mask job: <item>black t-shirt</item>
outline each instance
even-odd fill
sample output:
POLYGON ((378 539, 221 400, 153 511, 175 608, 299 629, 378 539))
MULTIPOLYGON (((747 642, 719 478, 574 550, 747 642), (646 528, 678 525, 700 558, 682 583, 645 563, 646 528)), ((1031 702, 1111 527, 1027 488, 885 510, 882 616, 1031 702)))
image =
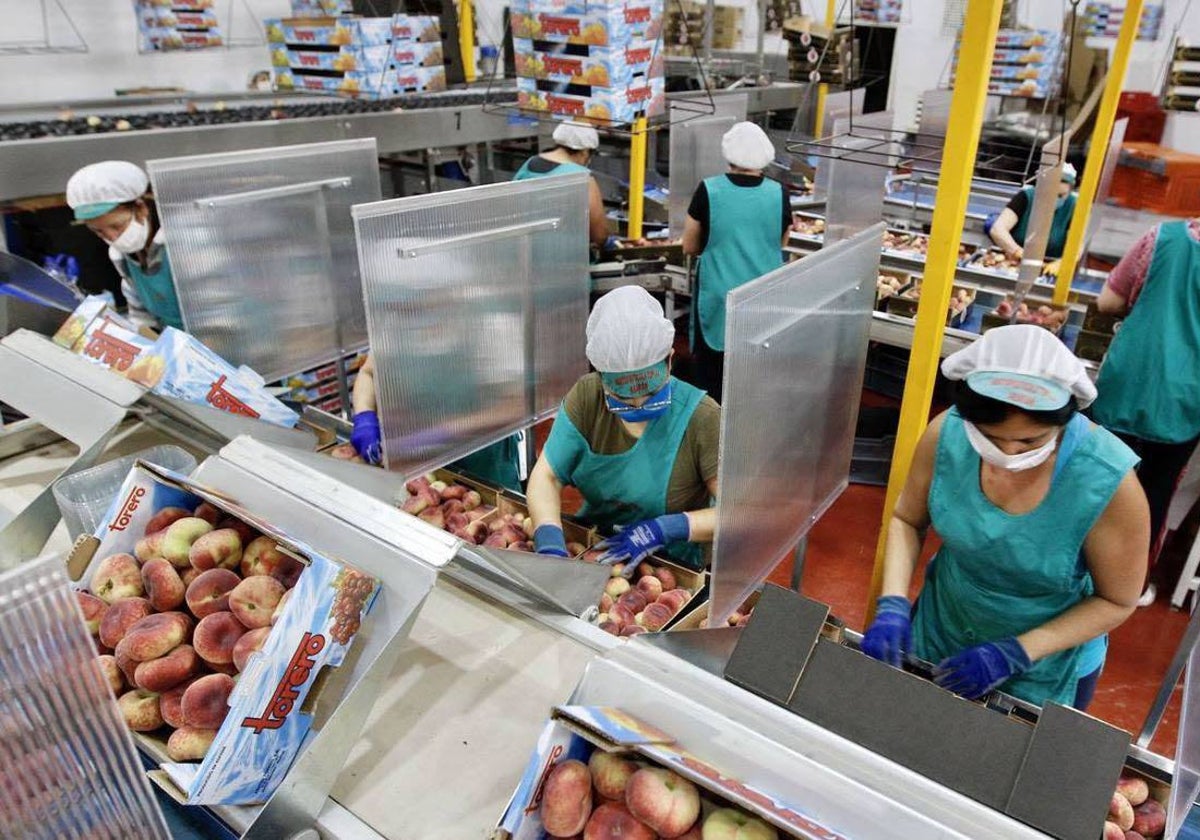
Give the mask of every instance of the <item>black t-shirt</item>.
POLYGON ((560 163, 538 155, 530 159, 528 163, 528 169, 537 174, 544 174, 552 172, 561 165, 560 163))
POLYGON ((1029 198, 1025 189, 1021 189, 1015 193, 1006 206, 1006 207, 1014 212, 1020 220, 1029 208, 1029 198))
MULTIPOLYGON (((701 224, 701 250, 707 246, 710 220, 710 205, 705 183, 702 181, 696 190, 689 205, 687 214, 701 224)), ((736 187, 758 187, 763 181, 765 177, 734 173, 726 173, 724 177, 728 178, 736 187)), ((781 186, 784 196, 782 214, 781 238, 792 225, 792 211, 786 189, 781 186)))

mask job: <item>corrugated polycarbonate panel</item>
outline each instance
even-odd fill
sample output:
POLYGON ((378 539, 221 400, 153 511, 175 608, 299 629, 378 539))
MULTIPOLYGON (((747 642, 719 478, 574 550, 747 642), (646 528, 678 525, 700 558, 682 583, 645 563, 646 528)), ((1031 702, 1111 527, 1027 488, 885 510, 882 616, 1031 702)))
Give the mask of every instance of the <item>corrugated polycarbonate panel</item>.
POLYGON ((98 664, 96 651, 64 572, 65 566, 60 556, 47 556, 0 573, 0 837, 39 840, 73 838, 166 840, 170 836, 111 689, 98 664))
POLYGON ((682 236, 686 214, 693 194, 703 179, 723 173, 727 168, 721 149, 722 136, 736 123, 734 117, 716 115, 681 121, 673 125, 670 132, 669 215, 670 236, 674 238, 682 236))
POLYGON ((388 201, 354 208, 385 458, 388 468, 409 473, 456 459, 552 413, 577 378, 588 370, 584 350, 589 291, 587 215, 588 174, 577 173, 388 201))
POLYGON ((229 361, 249 366, 268 380, 331 360, 366 344, 366 326, 350 208, 355 205, 381 199, 375 140, 364 139, 148 161, 186 330, 229 361))
POLYGON ((861 391, 883 227, 882 223, 734 290, 727 298, 726 353, 721 431, 717 529, 714 550, 710 623, 719 627, 794 546, 847 486, 855 425, 861 391))

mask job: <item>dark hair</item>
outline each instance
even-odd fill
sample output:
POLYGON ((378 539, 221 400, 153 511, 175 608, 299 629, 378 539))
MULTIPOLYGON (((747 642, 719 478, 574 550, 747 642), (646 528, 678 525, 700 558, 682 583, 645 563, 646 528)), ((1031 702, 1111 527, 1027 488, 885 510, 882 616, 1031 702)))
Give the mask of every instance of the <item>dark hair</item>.
POLYGON ((1027 410, 1000 400, 980 394, 969 387, 965 379, 955 383, 953 398, 954 405, 963 419, 976 424, 994 424, 1004 422, 1014 411, 1023 414, 1038 423, 1056 426, 1065 426, 1079 410, 1076 398, 1072 395, 1063 407, 1051 410, 1027 410))

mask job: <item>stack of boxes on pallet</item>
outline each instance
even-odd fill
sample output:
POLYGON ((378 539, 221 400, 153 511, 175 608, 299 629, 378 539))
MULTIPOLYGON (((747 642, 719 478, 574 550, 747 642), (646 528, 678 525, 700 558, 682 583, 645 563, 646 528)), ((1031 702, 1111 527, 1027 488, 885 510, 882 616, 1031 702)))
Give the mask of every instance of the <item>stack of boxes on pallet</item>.
POLYGON ((224 42, 212 0, 134 0, 135 12, 139 33, 139 47, 142 52, 197 49, 222 46, 224 42))
MULTIPOLYGON (((1037 98, 1053 98, 1058 96, 1062 81, 1065 56, 1065 35, 1061 32, 1046 30, 1001 30, 997 37, 989 85, 989 93, 1001 95, 1037 98)), ((961 32, 956 46, 950 81, 952 86, 961 42, 961 32)))
POLYGON ((802 14, 801 4, 800 0, 769 0, 764 10, 765 18, 764 23, 765 31, 769 33, 777 33, 782 31, 786 21, 795 18, 799 18, 802 14))
MULTIPOLYGON (((691 0, 680 0, 669 4, 664 25, 664 44, 667 54, 690 57, 703 49, 705 32, 708 26, 707 3, 691 0)), ((731 50, 737 47, 742 37, 744 20, 744 8, 725 5, 716 5, 713 10, 712 27, 712 48, 719 50, 731 50)))
POLYGON ((397 14, 392 19, 392 45, 388 76, 385 83, 393 93, 446 90, 447 85, 446 69, 439 18, 432 16, 420 16, 397 14))
POLYGON ((1186 217, 1200 213, 1200 156, 1179 151, 1151 143, 1129 142, 1123 145, 1111 182, 1109 200, 1117 205, 1161 214, 1186 217))
POLYGON ((664 70, 661 45, 664 0, 631 0, 627 2, 604 0, 514 0, 511 14, 519 109, 562 117, 584 119, 603 124, 630 123, 639 115, 656 116, 665 111, 664 70))
MULTIPOLYGON (((1100 37, 1115 38, 1119 33, 1124 17, 1124 6, 1106 2, 1088 2, 1085 11, 1085 33, 1090 37, 1100 37)), ((1137 40, 1158 40, 1163 19, 1164 5, 1145 5, 1138 26, 1137 40)))
MULTIPOLYGON (((287 376, 271 385, 272 390, 280 390, 279 398, 286 401, 311 405, 326 412, 337 414, 349 406, 344 406, 341 398, 337 374, 338 361, 334 361, 314 368, 287 376)), ((359 370, 367 358, 367 350, 347 355, 344 360, 348 386, 353 387, 359 370)))
POLYGON ((899 23, 901 19, 903 0, 858 0, 855 17, 860 21, 875 23, 899 23))
POLYGON ((789 79, 802 82, 823 82, 842 86, 857 76, 858 59, 856 46, 850 27, 838 27, 832 32, 806 17, 788 19, 783 26, 783 37, 788 43, 789 79))
POLYGON ((1200 86, 1200 47, 1188 46, 1181 39, 1177 39, 1173 52, 1172 61, 1163 91, 1163 108, 1169 110, 1193 112, 1200 109, 1200 94, 1197 90, 1200 86))

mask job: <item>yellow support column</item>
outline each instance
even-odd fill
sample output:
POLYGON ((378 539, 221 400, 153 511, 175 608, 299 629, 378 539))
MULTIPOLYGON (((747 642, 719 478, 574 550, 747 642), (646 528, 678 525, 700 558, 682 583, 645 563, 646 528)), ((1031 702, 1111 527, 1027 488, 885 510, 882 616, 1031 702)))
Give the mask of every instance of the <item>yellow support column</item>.
POLYGON ((889 479, 868 604, 868 622, 873 617, 875 601, 882 587, 883 562, 889 522, 909 471, 915 449, 928 421, 949 303, 981 129, 994 48, 1003 0, 969 0, 966 14, 937 191, 925 271, 889 479))
POLYGON ((647 120, 645 116, 639 116, 635 120, 631 139, 629 189, 629 213, 627 235, 629 239, 637 239, 642 237, 644 204, 645 178, 647 159, 647 120))
POLYGON ((1075 274, 1110 139, 1120 95, 1129 62, 1144 4, 1142 0, 1127 0, 1122 23, 1103 94, 1099 104, 1075 209, 1062 256, 1053 299, 1056 304, 1066 304, 1072 280, 1075 274))
POLYGON ((476 79, 474 31, 473 0, 459 0, 459 43, 463 66, 466 83, 473 83, 476 79))
MULTIPOLYGON (((822 139, 824 128, 823 122, 825 105, 828 94, 828 84, 824 82, 819 82, 817 92, 816 112, 813 133, 814 139, 822 139)), ((831 37, 836 24, 836 0, 827 0, 825 22, 831 37)))

